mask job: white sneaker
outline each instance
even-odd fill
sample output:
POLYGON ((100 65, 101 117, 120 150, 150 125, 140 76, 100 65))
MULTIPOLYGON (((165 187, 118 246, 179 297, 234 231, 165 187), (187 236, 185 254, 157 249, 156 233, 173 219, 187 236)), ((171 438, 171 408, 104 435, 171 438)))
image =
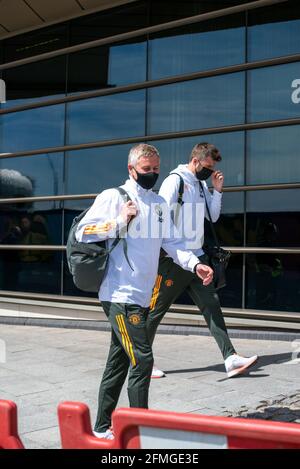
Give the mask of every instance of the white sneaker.
POLYGON ((94 431, 93 432, 94 436, 96 436, 98 438, 102 438, 111 440, 114 439, 114 435, 112 431, 113 430, 107 429, 106 432, 102 432, 102 433, 94 431))
POLYGON ((258 356, 256 355, 255 355, 251 357, 244 357, 240 356, 237 354, 233 354, 228 357, 225 361, 225 366, 228 378, 229 378, 233 377, 242 373, 251 366, 258 360, 258 356))
POLYGON ((158 369, 154 364, 152 371, 151 378, 160 378, 165 377, 165 373, 162 370, 158 369))

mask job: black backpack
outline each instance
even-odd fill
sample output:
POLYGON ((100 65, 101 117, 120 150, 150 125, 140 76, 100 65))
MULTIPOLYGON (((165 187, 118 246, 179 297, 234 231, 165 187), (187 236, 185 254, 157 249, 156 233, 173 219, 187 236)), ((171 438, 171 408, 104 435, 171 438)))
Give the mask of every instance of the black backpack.
MULTIPOLYGON (((125 258, 132 270, 127 254, 127 243, 125 237, 121 237, 119 232, 110 249, 107 250, 106 241, 102 241, 91 243, 78 242, 75 236, 79 223, 89 210, 89 208, 74 218, 69 233, 66 248, 67 263, 75 285, 79 289, 88 292, 98 292, 108 264, 109 255, 121 240, 122 241, 125 258)), ((124 189, 118 187, 117 189, 123 198, 125 203, 131 199, 124 189)), ((127 230, 128 225, 125 229, 127 230)))

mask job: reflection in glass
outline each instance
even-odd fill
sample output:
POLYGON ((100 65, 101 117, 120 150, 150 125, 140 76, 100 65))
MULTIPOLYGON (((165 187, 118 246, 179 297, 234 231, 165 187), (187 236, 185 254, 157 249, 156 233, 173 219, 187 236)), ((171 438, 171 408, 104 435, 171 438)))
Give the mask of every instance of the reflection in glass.
POLYGON ((275 4, 268 7, 249 10, 248 15, 248 61, 260 60, 292 54, 299 54, 300 26, 300 7, 299 2, 292 0, 288 2, 282 2, 282 4, 275 4))
POLYGON ((49 202, 44 203, 28 204, 0 204, 0 245, 28 245, 28 249, 16 250, 0 250, 0 288, 5 290, 60 294, 61 269, 61 253, 47 250, 31 250, 30 245, 45 245, 61 244, 62 222, 62 210, 56 206, 57 202, 49 202))
MULTIPOLYGON (((70 45, 81 43, 112 36, 130 31, 141 29, 147 26, 147 15, 148 1, 143 1, 139 1, 127 2, 127 4, 121 5, 113 8, 105 9, 97 13, 80 16, 70 21, 70 32, 69 39, 70 45)), ((99 7, 99 2, 94 2, 95 6, 99 7)))
POLYGON ((289 126, 265 129, 254 130, 247 132, 247 176, 246 178, 247 184, 267 184, 300 182, 300 167, 298 154, 299 152, 299 136, 300 126, 289 126))
POLYGON ((56 105, 43 108, 39 108, 0 116, 0 152, 3 153, 25 151, 36 149, 59 146, 64 145, 64 125, 65 109, 64 105, 56 105))
POLYGON ((222 307, 242 308, 242 285, 243 273, 242 275, 243 258, 242 254, 232 254, 230 260, 228 267, 226 271, 226 286, 218 291, 218 293, 222 307))
POLYGON ((169 132, 206 128, 225 125, 244 123, 245 117, 245 98, 244 73, 235 73, 226 75, 207 78, 153 88, 148 90, 148 121, 147 126, 148 134, 156 133, 169 132))
POLYGON ((159 33, 152 37, 149 43, 149 79, 157 79, 168 76, 184 74, 228 66, 245 62, 245 40, 244 15, 231 15, 224 18, 217 18, 213 20, 183 27, 159 33))
POLYGON ((64 97, 66 90, 66 56, 61 56, 41 62, 36 62, 19 67, 2 71, 2 77, 5 81, 7 89, 7 102, 0 105, 0 109, 20 105, 24 105, 33 102, 41 101, 53 98, 64 97))
MULTIPOLYGON (((244 240, 244 194, 241 192, 237 193, 223 192, 221 214, 218 220, 215 224, 216 231, 220 244, 224 246, 243 246, 244 240)), ((209 236, 211 239, 211 243, 214 243, 208 221, 206 219, 205 232, 205 237, 209 236)))
POLYGON ((0 250, 0 289, 2 290, 38 293, 48 293, 57 295, 61 293, 60 285, 61 277, 61 259, 62 253, 59 252, 47 251, 0 250))
POLYGON ((33 56, 64 48, 68 45, 68 32, 66 23, 60 23, 60 24, 48 27, 36 29, 22 35, 18 34, 3 41, 3 56, 4 62, 9 62, 22 59, 33 56))
MULTIPOLYGON (((72 222, 75 216, 79 215, 82 211, 86 209, 92 205, 95 199, 81 199, 77 200, 64 201, 64 242, 66 242, 72 222)), ((76 296, 93 297, 97 298, 97 294, 84 292, 80 290, 75 286, 73 282, 72 277, 69 271, 66 258, 64 253, 63 272, 63 294, 66 295, 76 296)))
MULTIPOLYGON (((230 262, 226 272, 226 278, 227 284, 225 288, 218 290, 218 293, 222 307, 237 308, 242 308, 242 254, 233 254, 230 259, 230 262)), ((184 304, 192 305, 194 304, 187 291, 186 291, 176 299, 175 304, 184 304)))
POLYGON ((300 113, 300 106, 293 102, 292 95, 294 91, 292 84, 296 78, 300 78, 299 71, 299 63, 292 63, 274 67, 270 67, 249 71, 247 78, 248 94, 247 101, 248 105, 247 112, 247 122, 257 121, 283 119, 299 117, 300 113))
POLYGON ((261 191, 248 192, 246 196, 247 226, 247 246, 270 247, 298 247, 300 238, 300 212, 299 208, 300 190, 296 189, 294 190, 283 190, 261 191))
POLYGON ((268 254, 252 254, 246 256, 246 291, 247 295, 246 300, 246 308, 281 311, 289 311, 300 312, 300 293, 299 289, 300 279, 300 255, 268 254))
POLYGON ((248 2, 248 0, 198 0, 191 0, 187 1, 177 0, 151 0, 150 5, 150 25, 159 24, 186 17, 198 15, 199 14, 230 7, 248 2))
POLYGON ((134 145, 118 145, 114 146, 84 150, 79 150, 66 153, 66 194, 84 194, 99 193, 105 189, 121 185, 128 177, 128 171, 127 166, 129 149, 134 145))
POLYGON ((11 197, 26 197, 50 195, 58 195, 63 193, 63 153, 50 153, 48 154, 38 155, 29 157, 9 158, 0 159, 0 197, 4 198, 11 197))
POLYGON ((72 93, 119 86, 127 84, 142 82, 146 79, 146 42, 139 42, 128 44, 114 44, 86 50, 69 55, 68 68, 68 93, 72 93))
POLYGON ((59 201, 49 201, 45 202, 27 202, 26 204, 20 203, 0 203, 0 239, 1 244, 29 244, 60 245, 62 242, 62 212, 59 201))
POLYGON ((145 131, 145 90, 100 97, 67 104, 67 143, 72 144, 76 144, 101 140, 124 138, 126 137, 144 135, 145 131))
MULTIPOLYGON (((160 176, 156 187, 159 188, 164 178, 180 164, 188 163, 192 149, 197 143, 204 142, 210 142, 217 146, 221 153, 222 157, 222 161, 216 166, 224 175, 225 186, 244 185, 244 132, 235 132, 233 133, 228 133, 204 135, 193 137, 181 138, 166 140, 153 141, 151 142, 159 151, 161 158, 160 176)), ((208 185, 211 186, 210 180, 208 180, 208 185)))

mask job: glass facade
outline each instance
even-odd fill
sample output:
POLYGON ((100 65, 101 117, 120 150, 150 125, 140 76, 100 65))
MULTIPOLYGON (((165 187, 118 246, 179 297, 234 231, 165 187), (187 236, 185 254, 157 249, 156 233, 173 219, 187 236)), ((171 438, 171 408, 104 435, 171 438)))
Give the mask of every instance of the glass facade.
MULTIPOLYGON (((0 289, 13 292, 49 293, 59 295, 91 296, 76 289, 67 268, 64 247, 73 217, 92 204, 91 195, 120 184, 127 178, 127 155, 133 141, 148 141, 157 147, 161 155, 161 172, 156 189, 171 170, 188 159, 192 147, 201 141, 210 141, 220 148, 223 158, 218 167, 224 172, 226 190, 223 197, 222 213, 216 227, 222 245, 235 248, 228 270, 228 286, 220 291, 221 304, 225 307, 300 312, 300 216, 299 211, 300 189, 299 137, 300 133, 300 57, 288 60, 288 56, 300 53, 300 4, 293 1, 217 17, 146 34, 143 28, 247 3, 235 1, 170 1, 147 0, 135 2, 0 41, 0 64, 31 57, 32 63, 0 70, 0 77, 6 82, 7 102, 0 104, 0 289), (36 63, 34 55, 56 51, 70 46, 133 31, 142 29, 140 36, 60 55, 36 63), (40 106, 46 99, 61 99, 59 104, 40 106), (97 92, 100 96, 81 96, 87 92, 97 92), (265 60, 257 67, 248 63, 265 60), (36 244, 47 249, 33 249, 36 244), (152 80, 163 80, 153 86, 152 80), (276 59, 276 63, 268 63, 268 59, 276 59), (46 197, 40 201, 31 197, 46 197)), ((191 303, 185 295, 177 299, 179 303, 191 303)))

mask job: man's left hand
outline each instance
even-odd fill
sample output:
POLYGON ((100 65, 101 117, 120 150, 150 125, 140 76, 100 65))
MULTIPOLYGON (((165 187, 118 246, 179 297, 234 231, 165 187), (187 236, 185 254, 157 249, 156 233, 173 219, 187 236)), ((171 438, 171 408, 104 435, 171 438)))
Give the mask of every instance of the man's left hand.
POLYGON ((206 286, 210 284, 212 282, 213 278, 213 270, 208 266, 204 264, 198 263, 196 266, 195 271, 196 275, 203 281, 203 285, 206 286))
POLYGON ((222 172, 220 171, 215 171, 212 175, 211 177, 213 188, 219 192, 222 192, 223 185, 224 183, 224 177, 222 172))

